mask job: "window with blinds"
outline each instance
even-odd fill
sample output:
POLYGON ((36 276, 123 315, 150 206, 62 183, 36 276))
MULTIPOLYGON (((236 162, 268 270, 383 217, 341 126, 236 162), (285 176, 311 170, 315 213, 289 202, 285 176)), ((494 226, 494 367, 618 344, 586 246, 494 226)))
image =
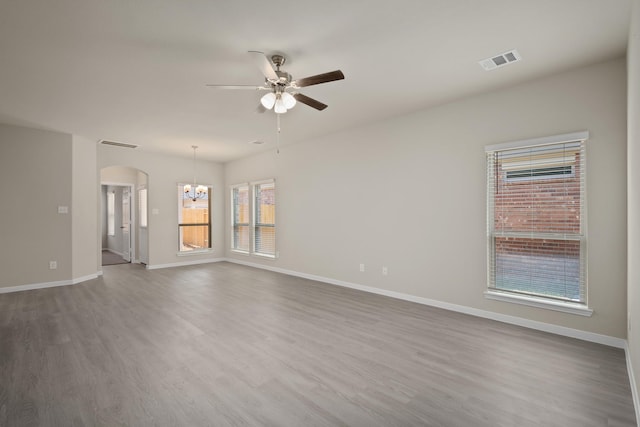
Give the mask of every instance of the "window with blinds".
POLYGON ((528 142, 509 144, 487 147, 487 179, 488 286, 490 290, 575 303, 586 304, 586 259, 585 146, 586 134, 571 134, 573 140, 557 137, 528 142))
POLYGON ((275 181, 268 181, 270 182, 257 183, 253 185, 254 191, 254 224, 253 247, 256 254, 271 256, 275 256, 275 181))
POLYGON ((232 249, 238 251, 249 252, 250 239, 249 190, 249 184, 243 184, 232 187, 231 191, 232 213, 232 249))
POLYGON ((276 232, 275 217, 275 180, 272 179, 258 182, 238 184, 231 187, 231 204, 232 208, 231 215, 231 224, 232 230, 231 249, 234 251, 276 258, 276 245, 275 236, 276 232))

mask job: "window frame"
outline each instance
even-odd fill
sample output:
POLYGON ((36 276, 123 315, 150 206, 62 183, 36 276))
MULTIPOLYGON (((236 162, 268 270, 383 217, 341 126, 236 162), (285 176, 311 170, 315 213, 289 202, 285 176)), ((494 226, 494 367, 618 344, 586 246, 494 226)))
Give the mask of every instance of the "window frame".
POLYGON ((208 184, 198 184, 207 188, 207 195, 208 223, 203 223, 181 222, 181 209, 183 208, 184 196, 184 187, 188 185, 193 186, 193 184, 187 183, 177 183, 175 187, 178 193, 177 206, 178 210, 177 227, 177 247, 178 245, 177 255, 182 256, 195 255, 214 251, 212 235, 213 214, 212 210, 213 204, 213 186, 208 184), (201 248, 190 250, 182 250, 181 231, 181 227, 197 227, 207 226, 207 239, 208 247, 201 248))
POLYGON ((270 179, 268 180, 257 181, 251 183, 251 200, 253 201, 252 218, 252 228, 251 226, 252 233, 251 238, 252 254, 263 257, 270 258, 276 258, 277 252, 275 241, 276 230, 275 209, 276 204, 275 201, 275 191, 276 193, 275 179, 270 179), (274 198, 274 219, 273 223, 260 223, 256 220, 260 214, 258 210, 260 205, 257 202, 258 195, 256 189, 260 186, 269 184, 273 186, 274 198), (259 251, 257 247, 258 237, 257 229, 262 227, 273 228, 274 240, 273 246, 274 246, 273 254, 259 251))
POLYGON ((276 180, 273 178, 262 180, 235 184, 230 186, 230 203, 231 207, 230 212, 231 217, 230 224, 230 231, 231 235, 230 242, 230 251, 234 253, 250 256, 255 256, 270 259, 276 259, 280 256, 277 247, 277 230, 276 215, 277 203, 275 202, 276 196, 276 180), (236 216, 234 198, 234 190, 247 186, 248 190, 249 228, 249 247, 247 250, 235 248, 235 237, 234 230, 236 225, 247 225, 244 223, 236 224, 235 221, 236 216), (273 223, 261 223, 257 221, 258 214, 257 193, 257 187, 266 184, 272 184, 274 193, 274 219, 273 223), (274 231, 273 242, 274 249, 273 254, 262 252, 257 247, 256 240, 257 234, 256 229, 259 227, 273 227, 274 231))
MULTIPOLYGON (((580 143, 580 152, 586 155, 586 142, 589 137, 589 133, 585 131, 566 134, 485 146, 485 151, 487 158, 487 177, 486 181, 487 199, 487 287, 484 294, 487 299, 509 302, 586 316, 591 316, 593 312, 588 306, 587 267, 587 236, 586 169, 586 159, 581 157, 581 188, 580 223, 579 232, 575 234, 567 233, 507 231, 496 232, 494 217, 496 181, 503 178, 496 177, 496 172, 492 158, 497 153, 510 150, 525 149, 573 142, 580 143), (581 300, 577 301, 553 297, 549 295, 523 293, 496 287, 495 278, 496 237, 522 237, 534 240, 551 239, 580 241, 579 249, 581 300)), ((567 178, 569 174, 557 176, 533 176, 528 179, 534 181, 557 178, 567 178)), ((515 183, 526 180, 527 176, 508 179, 505 174, 504 183, 515 183)), ((571 167, 572 175, 575 177, 575 168, 571 167)), ((536 169, 531 167, 527 169, 536 169)))
POLYGON ((248 254, 251 252, 251 187, 249 183, 243 183, 239 184, 233 185, 230 188, 231 214, 231 251, 239 253, 248 254), (235 192, 241 188, 246 188, 247 194, 247 223, 236 223, 236 213, 235 192), (237 248, 236 235, 235 231, 236 227, 247 227, 247 232, 249 235, 249 241, 246 249, 237 248))

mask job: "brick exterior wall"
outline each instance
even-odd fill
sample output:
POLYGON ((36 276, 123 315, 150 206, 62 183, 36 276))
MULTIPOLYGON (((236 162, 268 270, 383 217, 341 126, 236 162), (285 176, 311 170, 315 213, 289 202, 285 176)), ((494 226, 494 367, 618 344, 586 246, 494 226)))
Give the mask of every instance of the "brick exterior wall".
MULTIPOLYGON (((506 172, 502 167, 497 167, 495 203, 495 230, 509 232, 558 233, 580 234, 580 154, 576 154, 573 176, 550 177, 539 179, 510 180, 506 178, 506 172)), ((514 253, 555 256, 560 255, 578 258, 580 251, 580 242, 548 239, 505 238, 496 238, 496 253, 514 253)))

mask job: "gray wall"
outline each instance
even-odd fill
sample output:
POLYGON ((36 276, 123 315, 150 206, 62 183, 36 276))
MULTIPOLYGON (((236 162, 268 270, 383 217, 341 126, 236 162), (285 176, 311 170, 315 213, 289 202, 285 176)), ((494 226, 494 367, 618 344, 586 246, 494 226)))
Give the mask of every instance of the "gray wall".
POLYGON ((97 266, 93 254, 97 241, 93 231, 97 226, 96 150, 94 144, 81 138, 61 133, 0 124, 0 197, 3 201, 0 205, 0 233, 3 243, 0 249, 0 287, 6 287, 62 281, 83 278, 96 274, 97 266), (67 206, 68 213, 59 215, 57 206, 67 206), (57 261, 57 270, 49 270, 49 261, 57 261))
MULTIPOLYGON (((634 376, 640 375, 640 234, 640 0, 635 0, 631 21, 631 28, 628 51, 628 203, 628 312, 630 316, 630 329, 628 335, 629 355, 634 376)), ((637 399, 640 394, 636 382, 635 395, 637 399)), ((636 407, 637 414, 640 409, 636 407)))
MULTIPOLYGON (((277 242, 280 259, 249 258, 252 262, 378 288, 625 339, 626 271, 626 63, 622 59, 587 67, 352 130, 340 132, 319 139, 282 148, 279 156, 271 152, 229 163, 224 171, 227 186, 242 182, 273 177, 277 179, 277 242), (590 130, 587 152, 589 306, 595 311, 591 318, 484 299, 486 280, 486 195, 484 145, 572 132, 590 130), (388 277, 381 274, 382 266, 388 267, 388 277), (359 273, 360 262, 366 265, 365 273, 359 273)), ((227 251, 227 256, 247 261, 247 257, 227 251)))
MULTIPOLYGON (((213 185, 212 237, 214 250, 205 254, 182 256, 177 255, 178 241, 177 230, 178 216, 176 183, 180 182, 188 183, 193 181, 193 160, 191 147, 185 144, 185 157, 181 158, 158 153, 107 146, 98 146, 98 160, 100 169, 115 166, 121 166, 138 169, 148 175, 148 208, 149 212, 148 225, 148 266, 152 268, 158 266, 179 263, 203 261, 224 256, 225 244, 224 224, 225 198, 223 165, 198 159, 198 183, 213 185)), ((102 177, 108 182, 109 178, 102 177)))
POLYGON ((98 270, 98 264, 94 252, 98 242, 96 232, 98 225, 97 207, 99 206, 97 177, 96 145, 94 141, 74 135, 72 139, 72 205, 71 209, 72 223, 72 279, 77 280, 95 276, 98 270))

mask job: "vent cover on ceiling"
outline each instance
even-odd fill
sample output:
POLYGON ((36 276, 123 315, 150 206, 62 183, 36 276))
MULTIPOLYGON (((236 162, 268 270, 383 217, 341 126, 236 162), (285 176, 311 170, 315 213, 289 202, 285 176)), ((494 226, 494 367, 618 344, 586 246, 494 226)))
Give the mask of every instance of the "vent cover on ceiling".
POLYGON ((495 69, 512 63, 520 61, 522 59, 519 53, 515 49, 480 61, 479 62, 480 66, 487 71, 495 69))
POLYGON ((116 146, 126 148, 132 148, 134 149, 138 147, 138 145, 124 143, 106 140, 100 140, 99 142, 100 144, 116 146))

